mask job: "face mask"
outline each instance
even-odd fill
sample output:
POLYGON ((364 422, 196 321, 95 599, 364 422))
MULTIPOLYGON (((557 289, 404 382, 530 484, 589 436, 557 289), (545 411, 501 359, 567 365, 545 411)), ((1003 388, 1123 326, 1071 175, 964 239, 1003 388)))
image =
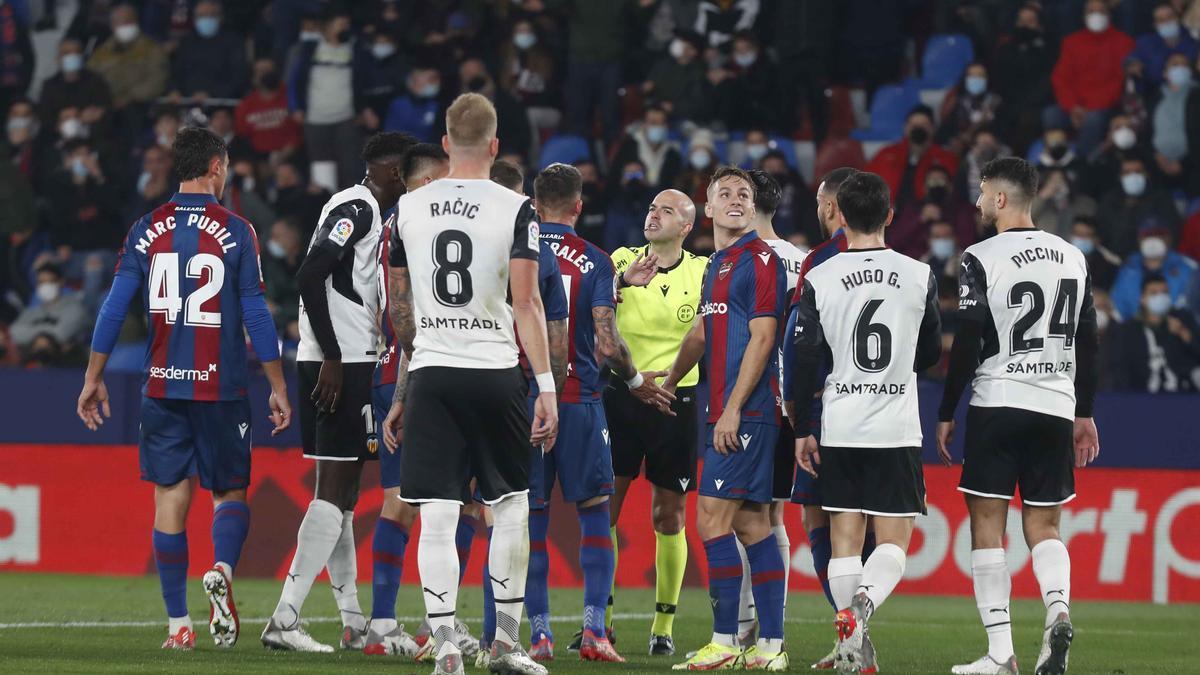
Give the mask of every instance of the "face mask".
POLYGON ((965 80, 965 88, 968 93, 974 96, 979 96, 986 92, 987 88, 987 78, 978 76, 968 76, 965 80))
POLYGON ((1050 158, 1056 162, 1061 160, 1066 154, 1069 147, 1064 144, 1056 144, 1048 147, 1047 151, 1050 158))
POLYGON ((82 54, 72 53, 63 55, 60 61, 61 68, 64 73, 76 73, 82 69, 84 62, 82 54))
POLYGON ((440 84, 427 84, 418 89, 418 96, 422 98, 432 98, 438 95, 440 88, 440 84))
POLYGON ((1130 127, 1120 127, 1114 131, 1112 135, 1113 142, 1120 150, 1126 150, 1133 147, 1136 143, 1137 137, 1135 132, 1130 127))
POLYGON ((88 175, 88 169, 85 162, 82 158, 77 157, 70 160, 70 169, 73 175, 77 178, 86 178, 88 175))
POLYGON ((1180 34, 1180 26, 1179 22, 1174 20, 1156 26, 1156 29, 1159 35, 1165 40, 1172 41, 1178 38, 1180 34))
POLYGON ((624 173, 623 178, 624 182, 629 183, 640 182, 645 180, 645 174, 641 171, 632 171, 624 173))
POLYGON ((64 139, 72 139, 81 137, 85 135, 85 129, 83 123, 77 118, 69 118, 60 123, 59 130, 60 136, 64 139))
POLYGON ((946 260, 953 256, 955 248, 955 243, 953 239, 944 238, 930 239, 930 252, 933 257, 942 260, 946 260))
POLYGON ((537 38, 535 34, 530 32, 522 32, 514 34, 513 39, 514 44, 518 49, 527 50, 536 44, 537 38))
POLYGON ((746 53, 736 53, 733 57, 734 62, 739 66, 743 68, 748 68, 756 62, 757 58, 757 53, 753 52, 748 52, 746 53))
POLYGON ((680 59, 684 56, 686 45, 683 40, 676 38, 670 43, 669 50, 670 56, 675 59, 680 59))
POLYGON ((927 189, 927 196, 931 201, 940 202, 944 200, 948 193, 948 189, 946 185, 939 184, 930 186, 927 189))
POLYGON ((220 21, 217 17, 207 16, 195 18, 195 28, 198 34, 204 38, 209 38, 214 37, 219 31, 220 25, 220 21))
POLYGON ((924 145, 929 139, 930 133, 925 127, 915 127, 910 130, 908 137, 911 142, 916 145, 924 145))
POLYGON ((299 36, 299 40, 303 42, 315 42, 320 40, 322 36, 319 31, 302 31, 299 36))
POLYGON ((278 73, 272 71, 262 75, 260 79, 260 87, 265 90, 274 91, 278 89, 280 84, 280 77, 278 73))
POLYGON ((1109 27, 1109 19, 1108 15, 1102 12, 1093 12, 1088 14, 1085 19, 1085 24, 1088 30, 1095 33, 1103 32, 1109 27))
POLYGON ((148 185, 151 179, 151 175, 149 173, 144 171, 139 176, 137 183, 137 193, 143 193, 148 185))
POLYGON ((1168 68, 1166 76, 1167 81, 1173 86, 1180 88, 1184 87, 1191 82, 1192 76, 1191 70, 1188 66, 1182 65, 1176 65, 1168 68))
POLYGON ((488 85, 488 78, 482 75, 479 75, 472 78, 467 84, 468 90, 472 92, 479 92, 485 89, 488 85))
POLYGON ((127 24, 115 27, 113 33, 117 40, 122 43, 130 43, 138 37, 140 30, 136 24, 127 24))
POLYGON ((1088 238, 1075 236, 1071 238, 1071 243, 1086 256, 1091 254, 1095 248, 1095 244, 1093 240, 1088 238))
POLYGON ((1139 243, 1139 250, 1144 258, 1157 260, 1165 257, 1167 253, 1167 246, 1165 241, 1159 237, 1147 237, 1139 243))
POLYGON ((645 136, 648 142, 655 145, 660 144, 666 140, 667 136, 667 128, 662 125, 650 125, 645 127, 645 136))
POLYGON ((1097 330, 1101 332, 1105 331, 1109 323, 1109 316, 1107 313, 1098 311, 1096 315, 1097 330))
POLYGON ((344 30, 340 31, 336 34, 336 38, 339 44, 345 43, 350 41, 352 33, 348 28, 344 30))
POLYGON ((10 132, 23 132, 33 128, 34 119, 31 117, 10 117, 7 123, 7 130, 10 132))
POLYGON ((689 161, 694 170, 699 170, 704 169, 709 165, 710 159, 710 155, 708 151, 704 149, 699 149, 691 152, 689 156, 689 161))
POLYGON ((1121 181, 1122 187, 1126 194, 1132 196, 1139 196, 1143 194, 1146 188, 1147 179, 1145 175, 1140 173, 1125 174, 1121 176, 1121 181))
POLYGON ((156 141, 159 146, 166 147, 170 147, 173 142, 171 136, 165 133, 161 133, 156 136, 156 141))
POLYGON ((371 50, 374 57, 379 60, 382 60, 387 58, 394 54, 396 50, 395 46, 390 43, 384 42, 378 42, 372 45, 371 50))
POLYGON ((48 303, 55 301, 59 297, 60 291, 60 286, 53 282, 45 282, 37 284, 35 291, 36 295, 41 302, 48 303))
POLYGON ((1170 295, 1167 293, 1156 293, 1147 297, 1145 301, 1146 310, 1151 314, 1160 317, 1164 316, 1170 311, 1171 305, 1170 295))
POLYGON ((1023 42, 1030 42, 1040 37, 1041 35, 1040 31, 1027 27, 1018 27, 1015 32, 1018 41, 1023 42))
POLYGON ((273 239, 267 242, 267 250, 272 257, 282 258, 286 256, 286 252, 283 246, 273 239))
POLYGON ((768 146, 765 144, 757 143, 748 145, 746 149, 749 158, 754 161, 760 161, 768 152, 768 146))

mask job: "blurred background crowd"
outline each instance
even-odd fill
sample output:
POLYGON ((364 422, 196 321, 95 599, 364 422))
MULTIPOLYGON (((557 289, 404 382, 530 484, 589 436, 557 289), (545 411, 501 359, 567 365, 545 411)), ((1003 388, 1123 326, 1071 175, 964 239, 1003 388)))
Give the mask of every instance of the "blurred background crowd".
MULTIPOLYGON (((533 172, 556 160, 578 165, 585 179, 580 233, 606 250, 643 242, 641 228, 648 201, 662 188, 677 187, 702 206, 709 176, 722 162, 765 169, 779 180, 784 196, 774 224, 781 234, 804 248, 822 241, 813 194, 824 172, 845 164, 880 173, 892 187, 896 217, 886 236, 895 249, 927 261, 940 272, 947 351, 955 324, 957 261, 962 249, 987 236, 975 210, 980 167, 992 158, 1012 154, 1029 158, 1042 172, 1033 220, 1079 247, 1089 259, 1102 333, 1103 388, 1155 392, 1200 390, 1200 273, 1200 0, 476 0, 140 0, 0 0, 0 153, 0 320, 0 364, 11 366, 73 365, 85 358, 93 319, 110 281, 118 247, 130 223, 175 192, 169 147, 181 125, 206 125, 230 143, 231 179, 223 200, 258 228, 268 297, 284 342, 296 341, 298 292, 294 278, 325 199, 362 178, 362 139, 377 130, 402 131, 435 143, 443 133, 445 107, 462 91, 481 92, 498 107, 501 154, 533 172)), ((131 318, 111 367, 140 369, 145 329, 131 318)), ((698 253, 712 252, 712 225, 700 216, 686 245, 698 253)))

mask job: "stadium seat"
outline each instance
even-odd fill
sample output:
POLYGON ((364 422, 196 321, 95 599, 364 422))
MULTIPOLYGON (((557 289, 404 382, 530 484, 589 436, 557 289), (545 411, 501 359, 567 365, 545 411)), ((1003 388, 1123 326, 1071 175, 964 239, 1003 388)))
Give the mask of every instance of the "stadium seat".
POLYGON ((857 125, 850 89, 844 86, 834 86, 827 89, 828 107, 828 126, 827 133, 829 137, 843 138, 849 135, 857 125))
POLYGON ((931 36, 926 44, 922 58, 922 78, 913 82, 923 89, 945 89, 958 83, 966 68, 974 59, 973 47, 969 38, 961 34, 939 34, 931 36))
POLYGON ((543 145, 538 169, 543 169, 553 163, 561 163, 570 164, 582 159, 591 157, 591 151, 587 139, 577 135, 560 134, 550 137, 543 145))
POLYGON ((850 133, 852 139, 862 141, 881 141, 896 140, 902 135, 905 117, 915 107, 920 104, 920 90, 909 81, 902 84, 884 85, 876 91, 871 104, 871 127, 856 129, 850 133))
POLYGON ((813 177, 812 182, 814 189, 818 186, 821 179, 828 172, 840 167, 847 166, 860 169, 866 166, 866 162, 861 145, 858 141, 852 139, 838 138, 830 138, 823 142, 817 151, 813 167, 813 177))

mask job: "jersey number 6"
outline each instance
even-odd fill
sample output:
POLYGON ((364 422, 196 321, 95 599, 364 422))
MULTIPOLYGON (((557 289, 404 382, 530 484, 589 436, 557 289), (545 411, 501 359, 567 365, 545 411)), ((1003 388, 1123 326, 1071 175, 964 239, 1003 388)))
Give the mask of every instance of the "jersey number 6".
POLYGON ((892 356, 892 337, 890 329, 884 324, 870 322, 883 302, 883 299, 872 299, 865 303, 855 324, 853 339, 854 362, 861 371, 872 373, 882 372, 889 366, 892 356))

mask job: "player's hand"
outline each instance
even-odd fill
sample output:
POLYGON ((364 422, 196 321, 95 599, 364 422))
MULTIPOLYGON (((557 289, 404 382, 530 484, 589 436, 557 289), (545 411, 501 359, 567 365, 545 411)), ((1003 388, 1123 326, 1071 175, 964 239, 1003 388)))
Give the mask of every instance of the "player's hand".
POLYGON ((676 414, 671 409, 671 404, 676 398, 674 392, 668 391, 656 384, 656 380, 666 376, 667 371, 646 371, 641 373, 643 380, 642 385, 634 389, 630 389, 630 393, 642 402, 655 407, 666 414, 673 416, 676 414))
POLYGON ((614 290, 614 300, 615 304, 621 304, 623 301, 622 291, 618 288, 614 290))
POLYGON ((795 456, 797 464, 807 473, 814 477, 818 476, 816 468, 820 463, 819 447, 815 437, 811 435, 795 439, 795 456))
POLYGON ((952 466, 953 460, 949 447, 953 439, 953 435, 955 430, 955 424, 954 420, 938 422, 936 433, 936 439, 939 458, 945 466, 952 466))
POLYGON ((653 253, 639 255, 622 274, 624 281, 631 286, 645 287, 656 276, 658 269, 659 257, 653 253))
POLYGON ((278 391, 272 391, 269 397, 269 405, 271 412, 270 419, 274 426, 271 432, 271 436, 276 436, 286 430, 290 425, 292 412, 290 406, 286 389, 278 391))
POLYGON ((385 446, 392 455, 396 452, 402 439, 403 425, 403 416, 404 406, 402 401, 396 401, 391 407, 382 425, 385 446))
POLYGON ((713 434, 713 447, 719 454, 726 455, 741 450, 738 438, 738 430, 740 426, 740 410, 726 407, 714 427, 713 434))
POLYGON ((322 363, 319 373, 317 384, 312 392, 311 397, 319 411, 331 413, 335 412, 343 382, 342 361, 326 359, 322 363))
POLYGON ((111 417, 108 392, 105 384, 102 379, 91 381, 85 379, 85 382, 77 403, 77 414, 89 430, 96 431, 104 424, 104 419, 111 417))
POLYGON ((541 446, 544 454, 549 453, 553 448, 558 430, 558 409, 556 395, 550 392, 543 392, 535 399, 534 414, 531 431, 530 441, 533 446, 541 446))
POLYGON ((1079 468, 1083 468, 1092 462, 1098 457, 1100 450, 1098 431, 1093 418, 1080 418, 1075 418, 1073 435, 1076 461, 1075 466, 1079 468))

